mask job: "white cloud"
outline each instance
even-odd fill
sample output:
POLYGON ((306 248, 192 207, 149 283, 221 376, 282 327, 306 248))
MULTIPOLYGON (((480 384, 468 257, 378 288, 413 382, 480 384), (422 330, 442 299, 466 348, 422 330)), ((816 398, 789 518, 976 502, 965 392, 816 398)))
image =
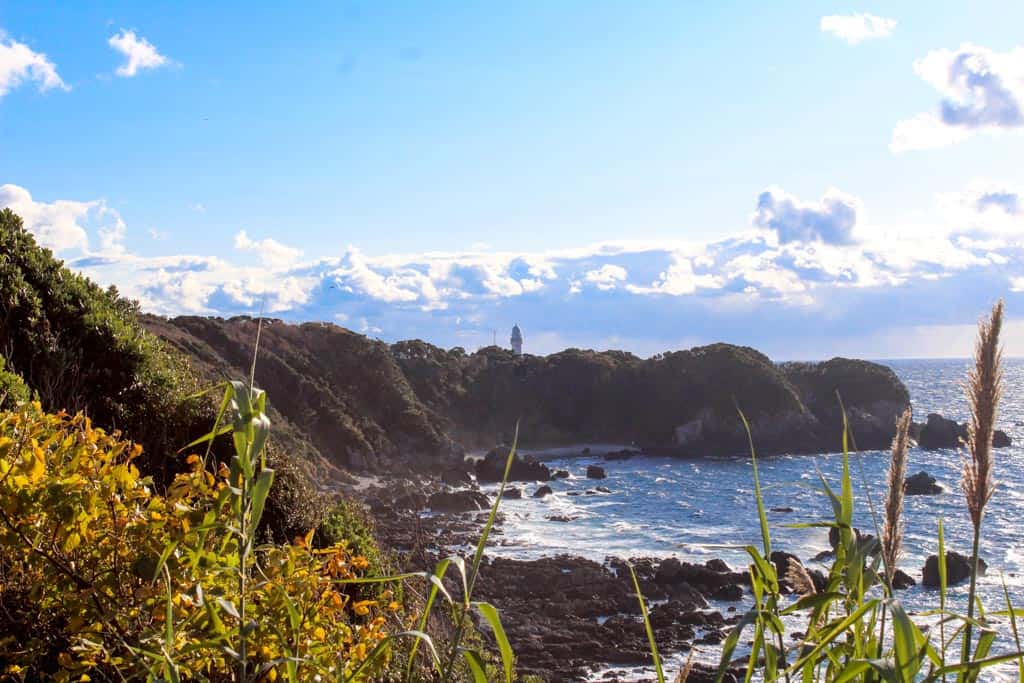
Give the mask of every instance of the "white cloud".
POLYGON ((776 187, 771 187, 761 193, 752 221, 755 226, 776 232, 780 243, 819 241, 830 244, 845 244, 853 241, 853 233, 862 204, 858 198, 833 188, 828 189, 820 202, 804 202, 776 187))
POLYGON ((118 67, 115 72, 118 76, 127 77, 135 77, 140 70, 153 69, 168 65, 170 61, 164 55, 160 54, 155 46, 143 37, 138 36, 133 30, 123 29, 108 39, 109 46, 123 55, 126 59, 125 63, 118 67))
POLYGON ((831 15, 822 17, 820 21, 820 31, 829 33, 851 44, 856 44, 869 39, 885 38, 891 36, 897 24, 897 20, 864 13, 846 15, 831 15))
POLYGON ((722 282, 717 276, 708 273, 702 274, 695 274, 693 266, 693 260, 679 253, 673 253, 671 266, 660 274, 657 281, 648 286, 627 285, 626 290, 634 294, 659 294, 677 296, 693 294, 700 289, 716 289, 721 288, 722 282))
POLYGON ((256 252, 264 264, 273 268, 285 268, 297 261, 302 256, 302 250, 287 246, 271 238, 267 238, 255 241, 249 238, 245 230, 241 230, 235 235, 234 244, 236 249, 256 252))
POLYGON ((108 207, 104 200, 82 201, 60 200, 50 203, 35 201, 27 189, 11 184, 0 185, 0 207, 10 208, 22 218, 26 228, 34 235, 40 244, 58 253, 74 250, 91 254, 89 233, 94 230, 101 246, 101 253, 122 253, 121 243, 125 232, 125 226, 118 212, 108 207))
POLYGON ((23 83, 34 82, 40 92, 56 88, 65 90, 69 89, 57 72, 55 65, 45 54, 34 51, 26 45, 9 38, 0 29, 0 98, 23 83))
POLYGON ((990 134, 1024 129, 1024 47, 1018 47, 1005 52, 996 52, 985 47, 964 43, 957 50, 941 49, 930 52, 913 64, 914 72, 941 95, 938 111, 921 113, 896 125, 890 147, 896 153, 945 147, 962 141, 975 133, 982 132, 990 134))
POLYGON ((620 266, 611 264, 604 264, 601 268, 589 271, 584 275, 584 280, 595 285, 600 291, 607 291, 615 289, 618 283, 625 281, 628 277, 628 273, 626 269, 620 266))
POLYGON ((959 192, 940 195, 928 220, 890 225, 869 223, 859 198, 831 189, 818 201, 808 201, 773 187, 758 197, 749 229, 733 237, 703 242, 619 242, 532 253, 494 251, 368 255, 351 246, 339 256, 303 262, 301 252, 271 239, 254 240, 243 230, 234 239, 238 249, 263 255, 262 264, 247 264, 238 252, 226 259, 189 255, 140 256, 125 249, 126 225, 101 200, 37 202, 20 186, 0 186, 0 205, 11 205, 40 239, 58 247, 69 265, 139 301, 146 310, 163 314, 196 313, 223 315, 264 312, 292 320, 340 320, 369 333, 421 338, 470 348, 490 342, 493 328, 502 331, 518 320, 531 340, 568 340, 577 345, 624 343, 634 350, 722 340, 751 344, 787 357, 808 352, 810 340, 839 347, 849 343, 852 328, 866 339, 898 339, 890 330, 969 323, 997 296, 1024 301, 1024 221, 1015 203, 1020 187, 980 180, 959 192))

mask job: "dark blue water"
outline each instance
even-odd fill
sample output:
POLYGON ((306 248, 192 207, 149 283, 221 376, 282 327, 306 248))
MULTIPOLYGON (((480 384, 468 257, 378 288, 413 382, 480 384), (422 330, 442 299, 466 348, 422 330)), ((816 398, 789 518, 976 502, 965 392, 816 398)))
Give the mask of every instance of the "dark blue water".
MULTIPOLYGON (((749 458, 727 458, 693 461, 651 457, 605 462, 599 457, 555 458, 548 464, 573 472, 573 479, 551 482, 556 494, 546 498, 502 501, 506 519, 502 542, 492 553, 525 558, 568 552, 601 561, 606 557, 675 556, 695 562, 718 556, 738 568, 748 564, 743 545, 761 545, 749 458), (601 463, 609 477, 603 481, 585 480, 586 464, 601 463), (609 494, 569 496, 568 492, 592 489, 599 484, 611 490, 609 494), (549 521, 548 515, 566 515, 577 518, 568 523, 549 521)), ((1006 383, 998 426, 1013 438, 1014 446, 996 451, 997 490, 985 513, 982 555, 989 563, 989 575, 980 579, 980 592, 988 610, 1005 609, 1001 581, 1004 577, 1015 605, 1024 607, 1024 430, 1015 424, 1024 421, 1024 359, 1006 361, 1006 383)), ((820 489, 817 470, 838 490, 841 454, 764 457, 758 461, 767 507, 792 507, 794 512, 769 513, 774 549, 789 551, 807 560, 828 547, 827 529, 788 529, 785 524, 831 520, 831 505, 820 489)), ((905 541, 900 567, 919 581, 926 556, 937 551, 937 519, 943 518, 947 548, 970 554, 971 526, 959 485, 962 454, 955 450, 911 450, 908 471, 928 470, 947 489, 943 495, 907 497, 905 505, 905 541)), ((962 386, 968 361, 954 360, 886 361, 909 387, 917 422, 933 411, 964 422, 968 414, 962 386)), ((882 504, 889 452, 871 451, 850 456, 856 499, 856 525, 873 534, 875 529, 867 506, 865 481, 879 511, 882 504)), ((922 611, 936 606, 935 593, 919 586, 900 594, 909 611, 922 611)), ((951 589, 952 600, 965 603, 966 584, 951 589)))

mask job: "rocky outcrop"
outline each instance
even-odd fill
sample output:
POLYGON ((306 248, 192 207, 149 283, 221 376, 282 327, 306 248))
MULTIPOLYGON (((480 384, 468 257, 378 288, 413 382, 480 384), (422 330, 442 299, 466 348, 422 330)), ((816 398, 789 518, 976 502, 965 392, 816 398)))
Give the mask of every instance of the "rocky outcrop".
POLYGON ((533 498, 543 498, 554 493, 551 487, 547 485, 543 485, 538 487, 532 495, 533 498))
MULTIPOLYGON (((822 363, 775 363, 754 349, 718 343, 643 359, 626 352, 570 349, 546 357, 520 356, 493 346, 469 354, 460 348, 445 350, 417 340, 388 345, 327 323, 292 324, 267 319, 262 332, 255 380, 269 393, 275 438, 299 458, 315 462, 322 479, 340 471, 394 471, 401 468, 438 472, 458 466, 466 449, 510 440, 518 421, 520 444, 631 443, 649 452, 694 456, 742 453, 748 448, 746 434, 736 412, 735 397, 747 417, 760 454, 837 450, 841 440, 842 415, 836 393, 841 394, 859 448, 887 448, 897 416, 908 404, 907 391, 888 367, 868 362, 838 358, 822 363)), ((193 365, 211 381, 248 375, 257 328, 252 318, 144 317, 145 326, 190 356, 193 365)), ((631 457, 635 449, 606 455, 606 459, 631 457)), ((544 480, 537 473, 523 476, 524 480, 544 480)))
POLYGON ((935 495, 943 493, 944 489, 938 484, 936 479, 925 471, 921 471, 916 474, 912 475, 904 480, 904 491, 906 495, 935 495))
MULTIPOLYGON (((385 471, 401 466, 428 469, 461 461, 462 454, 446 435, 443 423, 417 396, 388 345, 334 325, 315 323, 297 325, 269 319, 263 322, 255 371, 256 384, 267 391, 273 427, 272 437, 290 452, 313 465, 314 478, 326 479, 335 471, 385 471)), ((150 330, 187 355, 192 366, 210 382, 249 377, 258 322, 246 316, 227 319, 189 316, 169 319, 143 315, 142 322, 150 330)))
MULTIPOLYGON (((604 565, 577 557, 563 556, 529 561, 484 559, 475 592, 498 607, 510 642, 514 644, 519 674, 534 674, 548 681, 583 681, 591 678, 594 665, 640 666, 650 663, 650 652, 628 568, 621 560, 611 560, 604 565)), ((720 642, 738 618, 708 610, 703 590, 682 580, 662 584, 655 580, 656 562, 641 559, 632 561, 643 593, 651 603, 650 618, 660 654, 664 656, 690 649, 695 642, 720 642)), ((713 670, 697 666, 688 680, 694 683, 715 680, 713 670)), ((723 681, 736 681, 735 672, 728 672, 723 681)), ((702 567, 709 576, 718 572, 702 567)))
MULTIPOLYGON (((920 447, 930 450, 954 448, 958 448, 966 444, 968 437, 968 428, 966 424, 962 424, 936 413, 932 413, 927 416, 927 421, 922 424, 915 424, 913 435, 917 440, 920 447)), ((993 447, 998 448, 1008 447, 1012 445, 1012 441, 1006 433, 1000 430, 995 430, 993 437, 993 447)))
MULTIPOLYGON (((532 456, 521 456, 516 454, 509 470, 508 481, 530 482, 535 481, 550 481, 552 477, 549 468, 532 456)), ((499 482, 503 478, 508 456, 508 449, 499 447, 491 450, 484 458, 478 461, 475 466, 476 477, 481 482, 499 482)))
POLYGON ((477 511, 490 508, 490 500, 486 495, 479 491, 468 489, 453 491, 443 491, 432 494, 427 501, 427 505, 432 511, 454 513, 477 511))
MULTIPOLYGON (((946 562, 947 585, 954 585, 968 579, 971 574, 971 562, 969 557, 953 551, 946 551, 946 562)), ((937 555, 931 555, 927 559, 922 571, 922 584, 927 587, 940 587, 937 555)), ((985 574, 987 570, 987 563, 979 557, 979 574, 985 574)))
POLYGON ((586 469, 586 477, 589 479, 603 479, 607 477, 607 475, 603 467, 595 465, 588 465, 586 469))

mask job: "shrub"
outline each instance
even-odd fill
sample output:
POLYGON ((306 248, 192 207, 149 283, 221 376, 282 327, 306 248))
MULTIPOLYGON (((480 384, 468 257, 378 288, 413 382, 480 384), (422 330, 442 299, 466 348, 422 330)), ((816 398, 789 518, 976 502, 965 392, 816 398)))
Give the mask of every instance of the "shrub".
POLYGON ((4 208, 0 212, 0 354, 6 358, 8 368, 19 373, 47 410, 86 411, 99 426, 124 431, 144 446, 146 454, 156 459, 143 468, 166 482, 172 478, 171 464, 161 458, 198 435, 211 419, 207 405, 185 399, 199 388, 185 360, 139 326, 137 303, 120 297, 114 287, 104 290, 86 278, 68 269, 47 249, 40 247, 14 212, 4 208))
POLYGON ((233 680, 240 636, 248 644, 249 673, 269 681, 286 674, 295 681, 357 668, 386 636, 391 625, 401 625, 402 607, 385 599, 354 601, 342 588, 369 568, 369 560, 350 551, 343 541, 317 550, 311 547, 312 532, 291 544, 253 547, 251 560, 241 553, 252 541, 237 533, 238 473, 223 465, 211 473, 197 455, 188 456, 188 469, 176 477, 164 496, 156 494, 135 465, 142 448, 93 427, 87 417, 43 413, 38 404, 29 404, 0 416, 0 622, 0 671, 20 680, 78 680, 83 674, 102 679, 141 678, 233 680), (243 598, 238 597, 239 557, 243 557, 243 573, 251 578, 243 598))
POLYGON ((21 377, 15 373, 8 371, 5 367, 5 359, 0 355, 0 408, 9 408, 30 400, 30 392, 21 377))

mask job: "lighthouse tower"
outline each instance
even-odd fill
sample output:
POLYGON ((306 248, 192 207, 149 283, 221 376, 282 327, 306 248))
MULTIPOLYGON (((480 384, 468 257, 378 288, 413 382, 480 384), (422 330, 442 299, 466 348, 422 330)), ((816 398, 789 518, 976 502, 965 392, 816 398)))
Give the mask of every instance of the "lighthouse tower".
POLYGON ((517 324, 513 326, 510 341, 512 350, 515 355, 522 355, 523 337, 520 329, 517 324))

